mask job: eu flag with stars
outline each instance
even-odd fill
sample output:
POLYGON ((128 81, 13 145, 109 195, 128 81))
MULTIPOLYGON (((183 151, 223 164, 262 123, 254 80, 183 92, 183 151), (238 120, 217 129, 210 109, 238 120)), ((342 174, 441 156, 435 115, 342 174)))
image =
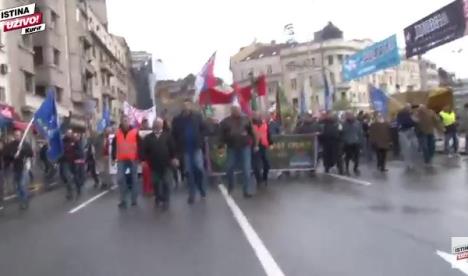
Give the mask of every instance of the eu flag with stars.
POLYGON ((103 116, 99 122, 98 121, 97 130, 100 134, 101 133, 109 126, 110 126, 111 120, 110 111, 107 104, 104 106, 103 115, 103 116))
POLYGON ((34 115, 34 124, 36 129, 48 142, 49 147, 47 154, 49 159, 54 161, 61 157, 63 153, 63 143, 61 138, 59 121, 55 99, 55 92, 50 88, 44 101, 34 115))

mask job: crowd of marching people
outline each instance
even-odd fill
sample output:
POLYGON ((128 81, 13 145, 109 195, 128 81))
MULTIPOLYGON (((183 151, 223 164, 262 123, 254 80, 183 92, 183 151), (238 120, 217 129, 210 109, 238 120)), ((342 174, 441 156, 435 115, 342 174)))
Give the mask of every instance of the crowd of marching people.
MULTIPOLYGON (((249 116, 244 115, 238 106, 232 106, 230 115, 220 122, 212 117, 207 118, 194 109, 192 101, 187 99, 180 114, 171 121, 164 118, 156 118, 153 123, 145 120, 136 128, 130 117, 123 115, 118 127, 109 126, 99 135, 88 133, 81 134, 68 129, 63 136, 63 154, 56 164, 47 159, 47 144, 43 143, 38 152, 44 175, 43 182, 47 191, 56 173, 64 185, 67 201, 80 197, 88 175, 92 178, 95 188, 110 189, 116 184, 120 192, 118 208, 123 209, 137 205, 141 185, 144 192, 154 194, 155 204, 163 210, 168 209, 173 183, 186 182, 188 194, 187 199, 188 204, 194 204, 199 197, 202 201, 207 195, 208 171, 206 137, 216 137, 216 148, 226 154, 225 168, 228 193, 233 192, 236 169, 241 171, 242 192, 245 198, 251 198, 259 186, 268 186, 270 164, 268 151, 278 134, 293 134, 311 135, 311 139, 318 139, 320 151, 319 158, 323 164, 324 173, 332 173, 335 167, 337 174, 360 176, 360 160, 370 161, 375 159, 377 170, 387 172, 386 162, 388 153, 391 149, 395 157, 401 156, 410 171, 420 162, 430 166, 435 153, 436 136, 443 135, 446 154, 452 156, 458 153, 458 140, 459 118, 450 107, 446 107, 438 114, 423 105, 413 106, 408 104, 400 110, 392 122, 380 113, 349 112, 341 113, 325 112, 319 115, 310 112, 299 116, 295 128, 286 130, 275 115, 255 112, 249 116)), ((31 180, 31 161, 34 155, 31 145, 26 142, 21 144, 22 131, 15 131, 12 138, 0 143, 0 200, 4 199, 5 172, 11 172, 21 209, 27 209, 29 205, 28 184, 31 180)), ((468 104, 465 108, 468 120, 468 104)), ((0 201, 0 210, 4 203, 0 201)))

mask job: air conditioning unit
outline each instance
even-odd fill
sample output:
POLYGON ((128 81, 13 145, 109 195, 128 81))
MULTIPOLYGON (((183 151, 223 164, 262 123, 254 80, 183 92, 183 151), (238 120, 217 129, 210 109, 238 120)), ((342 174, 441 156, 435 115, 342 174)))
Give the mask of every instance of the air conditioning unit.
POLYGON ((6 75, 8 72, 8 65, 6 64, 1 64, 0 67, 0 72, 2 75, 6 75))

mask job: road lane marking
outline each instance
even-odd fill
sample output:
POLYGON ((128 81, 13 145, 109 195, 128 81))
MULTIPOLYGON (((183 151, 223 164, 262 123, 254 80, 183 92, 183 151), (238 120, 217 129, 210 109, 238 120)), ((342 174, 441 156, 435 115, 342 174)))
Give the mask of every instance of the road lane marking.
POLYGON ((372 184, 370 182, 354 178, 349 177, 336 174, 325 174, 339 179, 347 181, 361 185, 367 186, 371 186, 372 184))
POLYGON ((437 249, 436 254, 444 260, 451 264, 451 265, 453 269, 457 269, 464 273, 464 274, 468 275, 468 262, 465 261, 467 260, 457 261, 456 256, 453 255, 445 252, 443 251, 438 250, 437 249))
POLYGON ((113 185, 110 189, 102 192, 98 194, 84 202, 72 209, 67 213, 71 214, 75 213, 78 211, 82 209, 93 202, 100 198, 106 194, 111 190, 112 190, 116 188, 116 185, 113 185))
POLYGON ((228 193, 224 185, 220 184, 218 187, 233 215, 243 232, 251 246, 254 250, 256 255, 260 262, 267 276, 285 276, 281 269, 265 246, 263 242, 255 231, 242 211, 231 196, 228 193))

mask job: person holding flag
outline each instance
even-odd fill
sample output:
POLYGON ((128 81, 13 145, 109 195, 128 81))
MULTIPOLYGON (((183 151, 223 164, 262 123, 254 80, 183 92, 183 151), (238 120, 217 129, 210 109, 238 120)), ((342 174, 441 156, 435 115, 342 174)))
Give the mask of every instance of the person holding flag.
POLYGON ((31 145, 22 138, 27 134, 23 134, 19 129, 14 132, 14 140, 8 144, 5 149, 5 156, 7 167, 11 164, 13 175, 13 181, 16 187, 17 194, 20 201, 20 209, 23 210, 27 209, 29 206, 29 196, 28 189, 30 178, 31 160, 33 156, 33 151, 31 145))

